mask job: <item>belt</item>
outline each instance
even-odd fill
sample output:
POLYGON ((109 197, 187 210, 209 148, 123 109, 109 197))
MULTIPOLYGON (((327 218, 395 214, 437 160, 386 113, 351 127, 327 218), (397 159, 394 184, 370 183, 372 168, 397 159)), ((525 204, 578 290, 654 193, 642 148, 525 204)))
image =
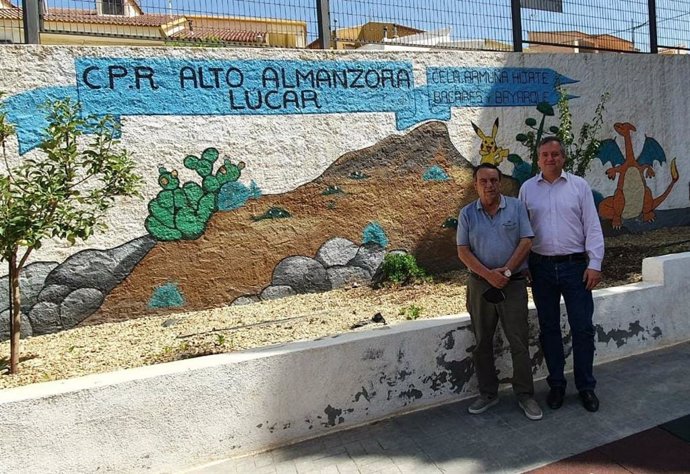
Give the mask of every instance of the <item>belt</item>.
MULTIPOLYGON (((514 281, 524 280, 525 276, 520 273, 519 274, 515 274, 510 277, 509 276, 509 280, 514 281)), ((478 280, 480 280, 488 283, 486 280, 477 274, 473 273, 470 273, 471 276, 478 280)))
POLYGON ((542 261, 555 263, 574 262, 587 262, 587 255, 585 252, 562 255, 554 255, 550 256, 546 255, 542 255, 531 251, 530 258, 534 259, 538 261, 542 261))

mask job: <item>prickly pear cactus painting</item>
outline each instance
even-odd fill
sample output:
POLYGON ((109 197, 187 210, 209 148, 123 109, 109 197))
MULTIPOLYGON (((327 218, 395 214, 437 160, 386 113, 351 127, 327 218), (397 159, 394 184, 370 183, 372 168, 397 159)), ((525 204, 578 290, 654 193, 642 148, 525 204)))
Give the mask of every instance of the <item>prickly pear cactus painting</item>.
POLYGON ((225 184, 237 182, 245 165, 242 161, 235 165, 228 159, 213 173, 214 166, 220 154, 216 148, 208 148, 202 152, 201 157, 189 155, 183 161, 185 167, 196 172, 202 180, 201 185, 196 182, 188 181, 181 186, 176 170, 169 171, 163 167, 159 168, 159 184, 162 189, 148 205, 149 215, 144 223, 148 232, 159 241, 194 240, 202 235, 210 218, 218 209, 218 197, 225 184))

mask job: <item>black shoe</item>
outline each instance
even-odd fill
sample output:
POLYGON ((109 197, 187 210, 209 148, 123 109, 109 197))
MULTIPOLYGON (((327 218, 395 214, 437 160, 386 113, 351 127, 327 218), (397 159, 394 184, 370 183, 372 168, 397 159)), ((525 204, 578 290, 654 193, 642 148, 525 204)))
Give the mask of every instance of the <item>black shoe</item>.
POLYGON ((564 401, 565 389, 562 387, 552 387, 547 397, 546 402, 550 409, 558 409, 562 406, 564 401))
POLYGON ((593 390, 584 390, 579 392, 579 396, 583 406, 587 410, 591 412, 596 412, 599 408, 599 401, 593 390))

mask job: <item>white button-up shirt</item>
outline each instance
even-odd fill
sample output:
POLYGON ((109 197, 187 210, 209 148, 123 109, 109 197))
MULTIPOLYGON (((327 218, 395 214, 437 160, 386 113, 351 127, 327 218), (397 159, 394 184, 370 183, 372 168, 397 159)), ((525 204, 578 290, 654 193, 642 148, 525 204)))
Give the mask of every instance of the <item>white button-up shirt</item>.
POLYGON ((590 185, 582 178, 563 171, 558 179, 551 183, 544 179, 541 173, 527 180, 520 189, 519 197, 526 205, 535 237, 532 244, 532 251, 542 255, 565 255, 586 252, 589 258, 588 268, 600 271, 604 253, 604 239, 590 185))

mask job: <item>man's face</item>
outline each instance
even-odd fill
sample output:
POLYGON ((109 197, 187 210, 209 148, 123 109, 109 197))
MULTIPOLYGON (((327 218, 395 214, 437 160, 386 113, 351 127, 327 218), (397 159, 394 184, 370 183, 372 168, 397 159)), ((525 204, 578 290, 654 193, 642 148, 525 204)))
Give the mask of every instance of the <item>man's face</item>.
POLYGON ((560 175, 563 169, 565 161, 565 157, 561 151, 560 143, 553 141, 551 141, 538 148, 538 165, 540 169, 544 174, 557 176, 560 175))
POLYGON ((485 168, 482 168, 477 171, 474 184, 478 195, 481 201, 486 203, 493 202, 500 196, 500 178, 497 170, 485 168))

